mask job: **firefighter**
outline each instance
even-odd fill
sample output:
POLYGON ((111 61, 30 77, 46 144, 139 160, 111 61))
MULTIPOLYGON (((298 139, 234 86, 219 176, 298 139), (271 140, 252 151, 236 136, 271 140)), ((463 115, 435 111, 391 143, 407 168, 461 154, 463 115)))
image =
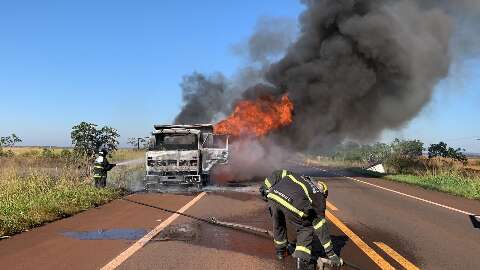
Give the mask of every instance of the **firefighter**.
POLYGON ((99 188, 103 188, 106 187, 107 172, 111 170, 112 168, 116 166, 116 164, 112 164, 108 162, 107 157, 108 152, 107 149, 103 148, 99 153, 99 154, 94 163, 94 171, 93 169, 94 174, 93 176, 95 184, 95 187, 99 188))
POLYGON ((326 197, 328 194, 328 189, 325 183, 320 182, 318 186, 313 183, 310 178, 296 174, 286 170, 273 171, 271 176, 266 178, 260 189, 261 194, 268 203, 273 222, 274 240, 277 258, 282 260, 286 255, 288 249, 294 245, 288 243, 286 225, 287 220, 295 228, 297 235, 297 239, 295 249, 292 256, 297 259, 297 269, 315 269, 316 263, 311 255, 312 251, 312 243, 314 235, 318 237, 324 249, 325 253, 331 261, 333 267, 339 267, 343 265, 343 260, 334 252, 325 217, 326 197))

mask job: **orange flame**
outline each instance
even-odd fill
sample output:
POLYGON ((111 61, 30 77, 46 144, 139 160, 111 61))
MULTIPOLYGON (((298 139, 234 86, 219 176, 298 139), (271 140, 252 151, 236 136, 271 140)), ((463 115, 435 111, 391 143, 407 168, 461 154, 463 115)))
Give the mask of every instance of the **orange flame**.
POLYGON ((266 135, 273 131, 291 124, 293 120, 293 112, 294 106, 287 94, 276 100, 273 96, 263 96, 254 101, 248 100, 242 100, 237 104, 233 113, 226 119, 220 122, 214 126, 214 133, 230 135, 235 137, 246 136, 250 136, 261 137, 266 135))

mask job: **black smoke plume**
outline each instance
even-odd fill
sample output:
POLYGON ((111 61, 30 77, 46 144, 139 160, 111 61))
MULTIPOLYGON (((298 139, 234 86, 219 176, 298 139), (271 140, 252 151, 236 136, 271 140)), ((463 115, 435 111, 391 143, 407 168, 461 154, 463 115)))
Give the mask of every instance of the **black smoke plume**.
MULTIPOLYGON (((370 0, 303 0, 306 9, 299 17, 300 32, 296 41, 291 44, 281 59, 259 70, 261 84, 249 88, 255 91, 238 88, 234 91, 224 91, 216 83, 194 84, 201 87, 184 87, 185 107, 175 122, 199 122, 212 121, 217 113, 227 114, 235 100, 245 93, 250 97, 265 85, 273 95, 288 94, 295 104, 294 122, 291 126, 272 136, 278 144, 301 150, 309 148, 326 149, 332 147, 346 139, 362 141, 374 140, 383 130, 400 128, 414 118, 430 100, 437 83, 448 75, 453 56, 452 49, 456 32, 460 32, 466 26, 458 22, 477 22, 479 1, 467 0, 458 1, 370 0), (215 104, 219 100, 229 101, 227 106, 215 104), (195 104, 207 105, 208 109, 202 111, 195 104), (468 18, 459 18, 467 14, 473 15, 468 18)), ((256 32, 254 38, 263 42, 276 39, 261 38, 261 32, 256 32)), ((470 48, 478 48, 478 39, 469 44, 470 48)), ((258 48, 264 50, 269 47, 262 43, 258 48)), ((460 36, 470 41, 468 34, 460 36)))
POLYGON ((208 123, 215 119, 219 114, 228 113, 230 110, 230 102, 224 99, 229 96, 226 79, 220 74, 209 76, 194 72, 193 74, 184 76, 181 85, 184 104, 180 113, 176 117, 174 121, 177 124, 199 124, 208 123))

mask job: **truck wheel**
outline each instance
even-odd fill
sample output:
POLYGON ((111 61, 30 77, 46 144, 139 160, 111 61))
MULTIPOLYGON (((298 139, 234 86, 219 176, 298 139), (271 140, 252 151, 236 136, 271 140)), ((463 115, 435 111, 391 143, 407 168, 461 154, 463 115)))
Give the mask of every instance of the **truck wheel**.
POLYGON ((206 186, 206 185, 210 185, 211 184, 210 181, 210 176, 206 174, 203 174, 202 177, 201 181, 201 185, 206 186))

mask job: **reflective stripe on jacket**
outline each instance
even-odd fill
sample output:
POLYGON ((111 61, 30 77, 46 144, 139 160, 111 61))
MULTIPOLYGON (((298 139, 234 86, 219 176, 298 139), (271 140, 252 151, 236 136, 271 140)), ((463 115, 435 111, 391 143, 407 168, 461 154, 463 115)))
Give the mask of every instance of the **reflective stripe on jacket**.
POLYGON ((272 200, 283 206, 300 217, 307 217, 312 209, 316 213, 322 215, 325 209, 325 197, 321 191, 310 179, 302 177, 298 174, 290 173, 280 181, 277 181, 269 190, 267 197, 272 200))
POLYGON ((273 186, 287 176, 290 172, 287 170, 275 170, 269 177, 265 178, 265 179, 259 190, 262 195, 266 197, 272 187, 273 186))
POLYGON ((108 163, 107 159, 102 156, 98 156, 100 157, 97 157, 94 163, 93 172, 94 173, 93 177, 96 178, 106 177, 107 175, 107 167, 109 163, 108 163))

